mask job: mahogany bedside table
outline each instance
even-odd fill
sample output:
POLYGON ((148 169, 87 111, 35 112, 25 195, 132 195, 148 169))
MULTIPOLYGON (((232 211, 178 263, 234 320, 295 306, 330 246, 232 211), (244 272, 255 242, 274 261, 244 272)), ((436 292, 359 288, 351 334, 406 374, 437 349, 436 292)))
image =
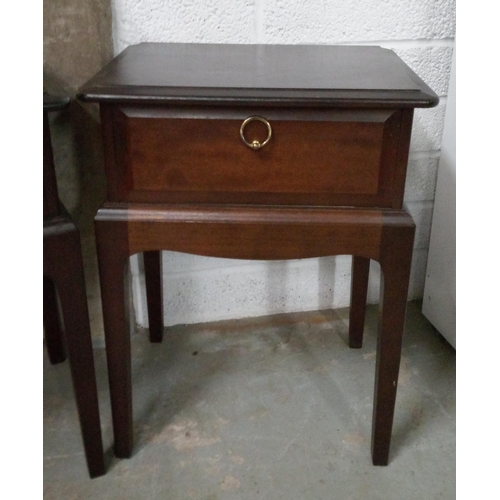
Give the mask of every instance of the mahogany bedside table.
POLYGON ((70 98, 43 93, 43 216, 43 318, 46 347, 51 364, 61 363, 68 357, 89 476, 93 478, 105 474, 106 470, 103 448, 96 380, 82 256, 79 230, 59 199, 48 114, 52 112, 61 111, 69 106, 70 98), (60 313, 57 299, 59 295, 60 313), (61 318, 64 325, 61 329, 61 318))
POLYGON ((167 44, 142 44, 128 48, 85 85, 79 96, 82 100, 100 103, 106 162, 107 200, 95 218, 104 317, 116 456, 130 457, 133 444, 132 396, 129 326, 126 321, 124 271, 130 255, 144 251, 151 341, 162 341, 160 249, 239 259, 292 259, 344 254, 353 255, 349 346, 361 347, 370 258, 381 264, 381 308, 376 367, 371 456, 375 465, 387 465, 394 410, 415 225, 402 206, 414 107, 433 107, 439 102, 436 94, 391 51, 376 47, 167 44))

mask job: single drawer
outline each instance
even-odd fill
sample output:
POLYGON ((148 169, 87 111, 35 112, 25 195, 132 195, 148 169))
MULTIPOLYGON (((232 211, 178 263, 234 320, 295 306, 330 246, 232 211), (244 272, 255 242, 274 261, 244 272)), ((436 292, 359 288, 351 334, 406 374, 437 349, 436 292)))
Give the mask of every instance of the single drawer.
POLYGON ((108 183, 113 183, 110 200, 139 202, 319 205, 381 206, 386 207, 399 203, 403 193, 398 193, 397 172, 406 166, 407 141, 401 140, 405 133, 401 110, 388 109, 356 110, 255 109, 187 108, 129 106, 111 108, 109 113, 103 113, 103 119, 113 121, 107 128, 113 134, 114 150, 113 172, 108 172, 108 183), (252 149, 252 143, 261 144, 268 140, 260 149, 252 149), (259 117, 248 120, 242 131, 242 123, 250 117, 259 117))

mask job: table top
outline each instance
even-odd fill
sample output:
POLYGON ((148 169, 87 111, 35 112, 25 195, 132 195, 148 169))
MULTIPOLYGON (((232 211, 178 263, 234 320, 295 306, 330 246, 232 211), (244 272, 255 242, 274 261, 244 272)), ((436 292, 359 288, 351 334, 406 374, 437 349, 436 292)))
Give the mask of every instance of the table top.
POLYGON ((127 48, 80 89, 79 99, 92 102, 122 102, 204 104, 275 105, 297 105, 361 107, 387 106, 392 107, 432 107, 438 103, 438 97, 393 51, 373 46, 266 45, 194 44, 141 43, 127 48))
POLYGON ((57 111, 63 109, 68 106, 70 102, 70 98, 67 96, 61 96, 44 92, 43 95, 43 107, 44 111, 57 111))

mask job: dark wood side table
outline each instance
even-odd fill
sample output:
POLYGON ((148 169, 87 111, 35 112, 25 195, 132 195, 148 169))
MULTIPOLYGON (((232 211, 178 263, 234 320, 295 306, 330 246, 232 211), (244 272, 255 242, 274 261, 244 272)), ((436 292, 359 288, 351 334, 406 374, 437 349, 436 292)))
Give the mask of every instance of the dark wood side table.
POLYGON ((43 285, 43 315, 46 345, 50 362, 56 364, 66 360, 66 346, 69 357, 70 367, 89 474, 92 478, 105 474, 105 468, 93 355, 79 231, 59 200, 56 180, 48 115, 49 111, 60 111, 69 105, 69 98, 62 98, 44 93, 44 161, 43 202, 44 206, 43 285), (59 296, 64 329, 61 328, 57 299, 57 291, 59 296))
POLYGON ((388 463, 415 225, 402 206, 414 107, 434 107, 439 99, 393 52, 376 47, 166 44, 141 44, 129 47, 83 87, 79 98, 100 104, 105 153, 108 199, 95 218, 105 326, 116 456, 127 457, 132 453, 133 439, 130 341, 125 308, 124 269, 130 255, 144 251, 151 341, 160 341, 162 332, 160 249, 204 255, 245 259, 291 259, 342 254, 353 254, 350 347, 362 346, 369 259, 380 261, 382 271, 380 324, 377 353, 372 438, 372 463, 382 466, 388 463))

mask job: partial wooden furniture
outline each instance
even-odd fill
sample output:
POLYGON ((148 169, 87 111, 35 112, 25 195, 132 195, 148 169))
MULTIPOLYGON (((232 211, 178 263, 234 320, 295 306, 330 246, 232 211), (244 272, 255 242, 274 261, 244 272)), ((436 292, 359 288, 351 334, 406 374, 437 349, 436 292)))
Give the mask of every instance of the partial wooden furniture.
POLYGON ((66 344, 89 474, 92 478, 105 474, 105 469, 93 356, 79 232, 72 220, 58 199, 58 195, 48 117, 48 112, 63 110, 69 103, 69 99, 44 94, 44 181, 43 185, 44 205, 44 265, 43 274, 44 286, 43 313, 46 346, 51 364, 55 364, 66 360, 66 344), (58 295, 64 328, 61 328, 57 299, 58 295))
POLYGON ((160 250, 171 250, 203 255, 245 259, 291 259, 342 254, 353 255, 353 283, 350 329, 350 347, 361 347, 370 258, 380 262, 382 271, 381 310, 376 369, 372 449, 373 464, 384 465, 388 462, 414 235, 414 223, 402 207, 412 121, 414 108, 436 106, 438 97, 391 51, 375 47, 161 44, 141 44, 129 47, 82 88, 79 98, 100 104, 106 161, 108 199, 95 218, 111 392, 116 456, 127 457, 132 453, 133 435, 130 341, 125 309, 124 270, 130 254, 145 252, 146 275, 152 340, 161 341, 160 250))

